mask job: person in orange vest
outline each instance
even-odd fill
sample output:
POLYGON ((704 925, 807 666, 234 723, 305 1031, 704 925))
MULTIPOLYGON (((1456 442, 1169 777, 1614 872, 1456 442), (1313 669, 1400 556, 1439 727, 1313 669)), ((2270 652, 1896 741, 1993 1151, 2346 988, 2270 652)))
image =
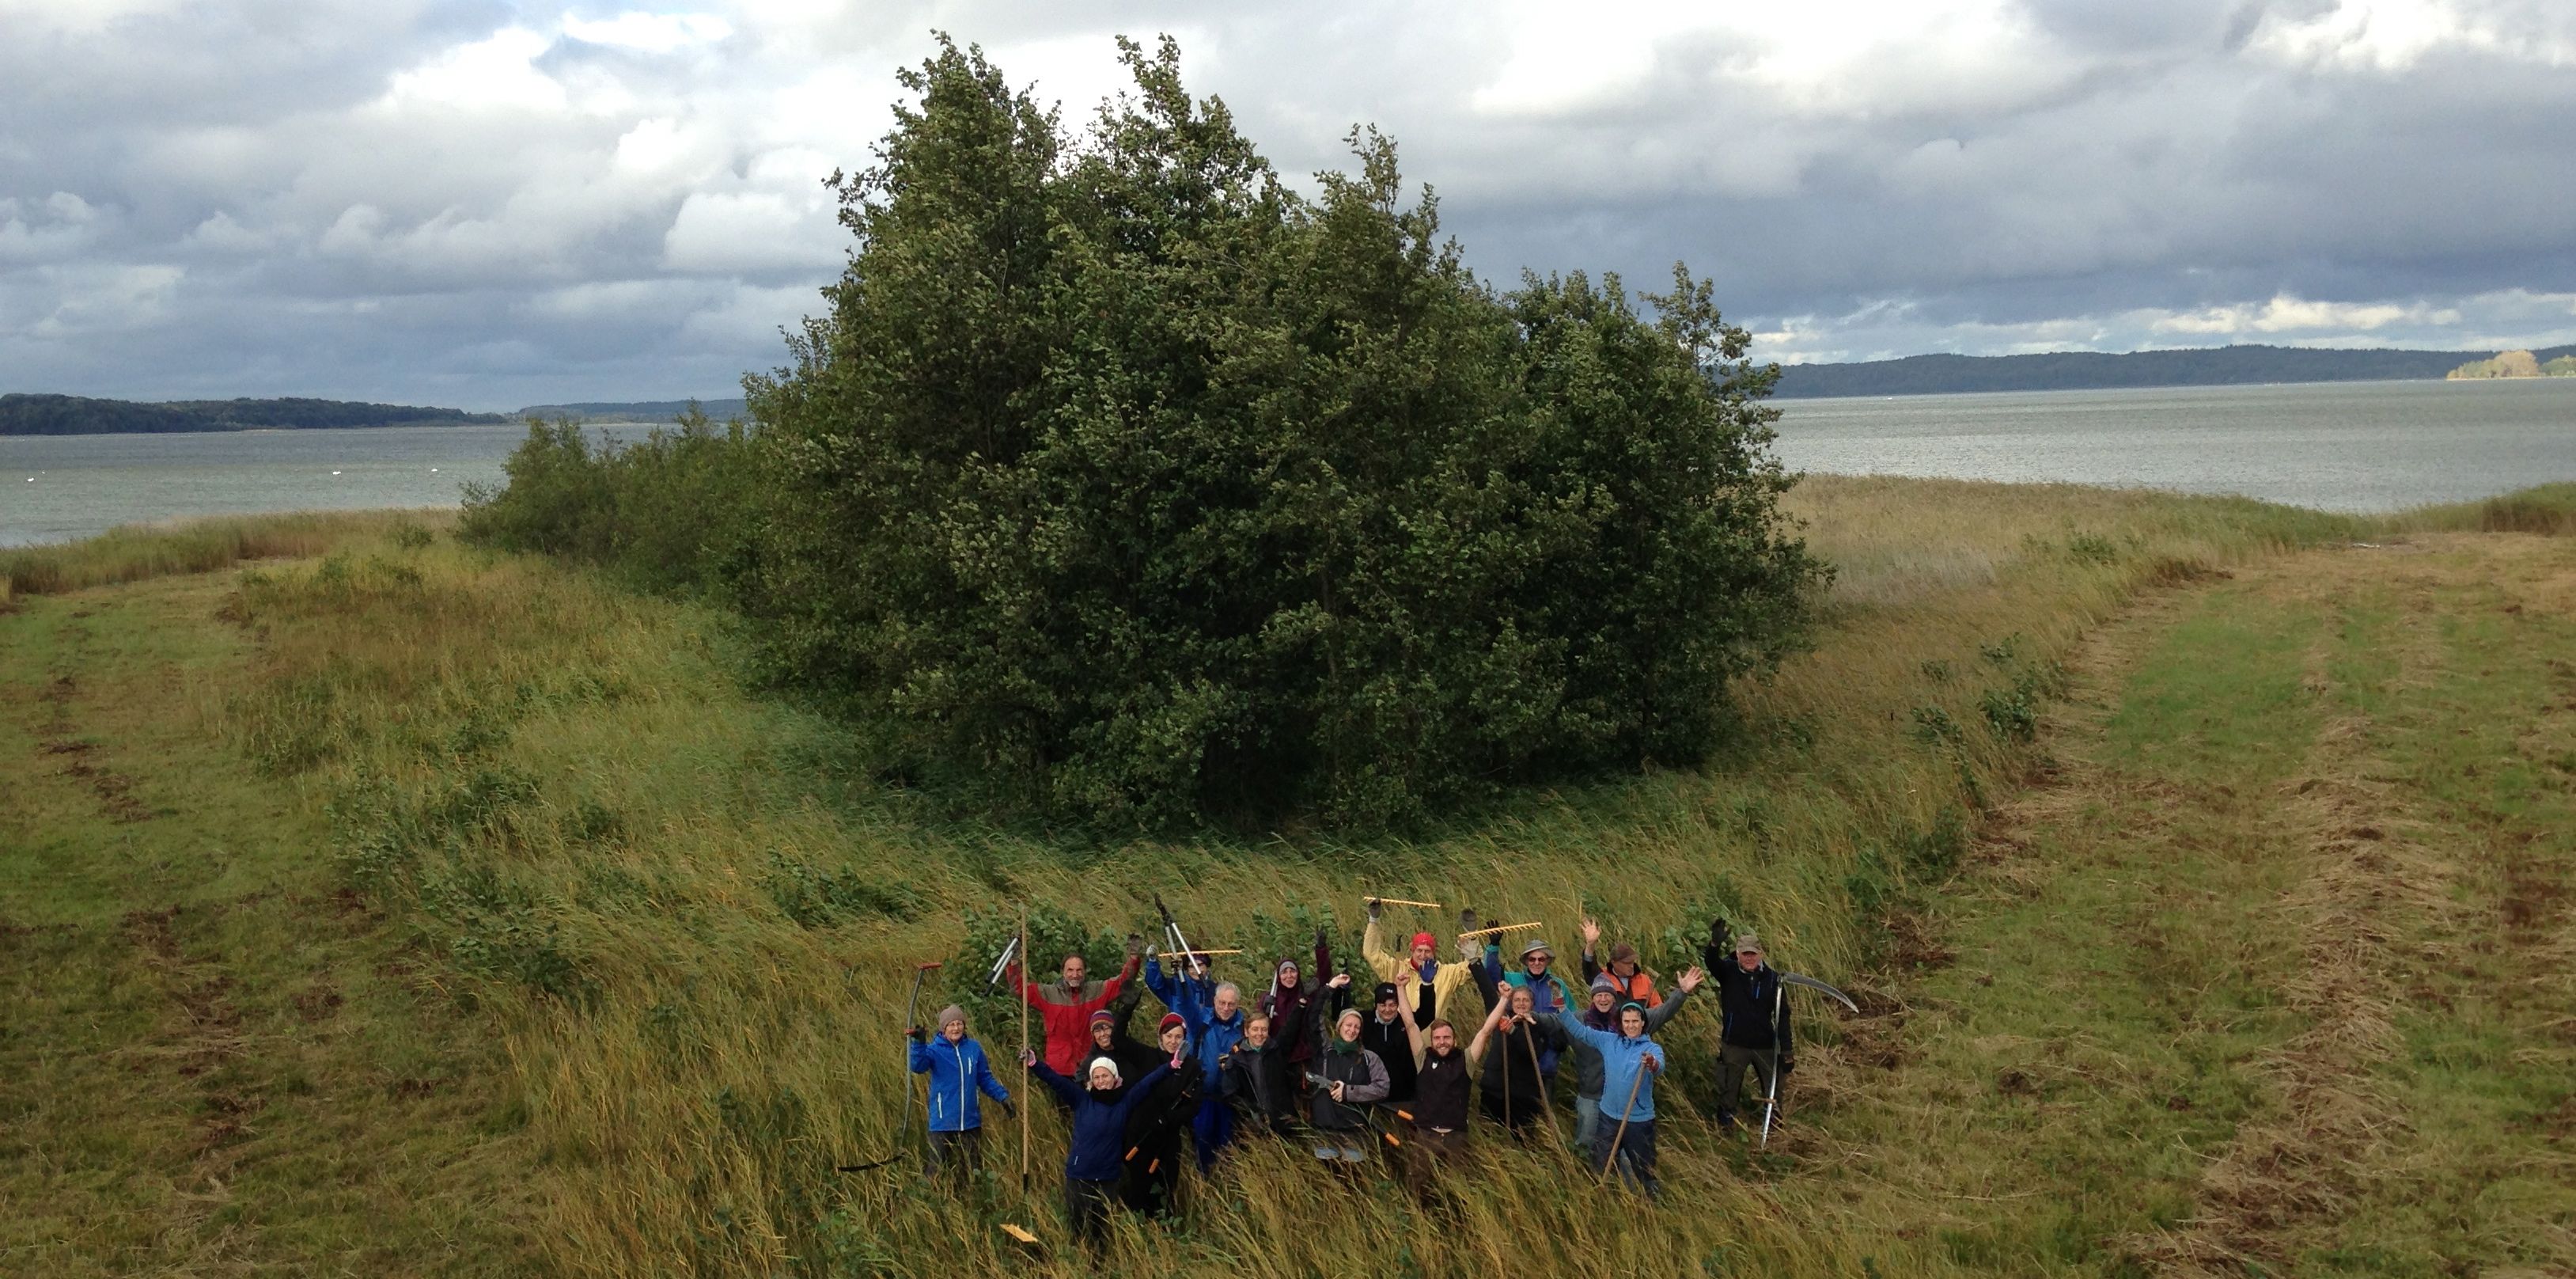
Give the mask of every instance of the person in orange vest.
POLYGON ((1583 946, 1581 967, 1587 986, 1606 975, 1611 982, 1620 1003, 1633 1001, 1651 1009, 1661 1003, 1651 974, 1640 966, 1635 948, 1627 942, 1617 942, 1610 947, 1608 964, 1606 969, 1594 959, 1600 931, 1594 920, 1585 917, 1581 927, 1583 946))

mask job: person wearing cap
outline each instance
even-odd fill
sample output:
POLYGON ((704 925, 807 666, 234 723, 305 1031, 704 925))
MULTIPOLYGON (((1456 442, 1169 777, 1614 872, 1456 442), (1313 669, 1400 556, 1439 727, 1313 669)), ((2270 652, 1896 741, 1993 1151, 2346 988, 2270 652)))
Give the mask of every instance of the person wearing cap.
MULTIPOLYGON (((1388 1090, 1383 1100, 1392 1106, 1412 1102, 1416 1075, 1414 1043, 1421 1030, 1402 1012, 1398 986, 1392 982, 1380 981, 1372 990, 1372 1015, 1364 1020, 1360 1045, 1378 1056, 1386 1068, 1388 1090)), ((1333 991, 1337 1000, 1346 992, 1342 987, 1333 991)))
POLYGON ((1185 1068, 1185 1058, 1178 1052, 1132 1083, 1127 1082, 1114 1060, 1102 1055, 1089 1059, 1081 1086, 1040 1060, 1034 1051, 1022 1050, 1023 1067, 1061 1101, 1072 1117, 1065 1169, 1065 1207, 1070 1228, 1077 1239, 1094 1248, 1105 1242, 1108 1216, 1123 1170, 1124 1135, 1128 1120, 1150 1091, 1174 1070, 1185 1068))
MULTIPOLYGON (((1368 1163, 1376 1139, 1370 1130, 1366 1106, 1384 1099, 1387 1075, 1383 1060, 1360 1045, 1364 1016, 1357 1008, 1341 1008, 1337 1013, 1318 1007, 1318 1029, 1325 1042, 1306 1078, 1312 1090, 1310 1132, 1314 1156, 1350 1176, 1368 1163)), ((1347 987, 1349 974, 1337 974, 1335 981, 1347 987)))
MULTIPOLYGON (((1575 1101, 1576 1123, 1571 1147, 1578 1153, 1588 1152, 1600 1125, 1605 1083, 1605 1062, 1599 1049, 1590 1042, 1568 1034, 1568 1046, 1575 1063, 1575 1101)), ((1622 1003, 1643 1001, 1622 1000, 1613 977, 1605 973, 1596 975, 1591 984, 1587 1004, 1578 1018, 1582 1024, 1603 1032, 1617 1032, 1621 1026, 1617 1009, 1622 1003)), ((1690 980, 1669 999, 1647 1007, 1645 1033, 1651 1036, 1680 1011, 1683 1002, 1702 979, 1685 973, 1690 980)))
MULTIPOLYGON (((1634 1000, 1623 1002, 1616 1011, 1620 1022, 1616 1031, 1599 1030, 1574 1017, 1542 1014, 1538 1023, 1594 1050, 1603 1061, 1603 1111, 1586 1155, 1595 1169, 1607 1172, 1615 1155, 1623 1179, 1652 1199, 1658 1195, 1653 1081, 1664 1065, 1664 1050, 1649 1037, 1648 1009, 1634 1000)), ((1676 1001, 1699 985, 1704 974, 1696 968, 1680 976, 1676 1001)))
POLYGON ((1606 974, 1610 977, 1620 1000, 1635 1000, 1651 1009, 1661 1002, 1651 975, 1642 969, 1634 946, 1624 941, 1614 943, 1609 950, 1609 961, 1606 969, 1594 959, 1600 929, 1592 919, 1582 920, 1583 949, 1581 957, 1581 970, 1585 981, 1590 984, 1606 974))
POLYGON ((978 1093, 991 1097, 1009 1113, 1015 1112, 1009 1092, 993 1074, 981 1044, 968 1036, 965 1012, 954 1003, 941 1010, 935 1022, 939 1032, 934 1042, 918 1027, 909 1028, 911 1073, 926 1074, 929 1146, 925 1174, 935 1177, 951 1166, 961 1167, 969 1180, 980 1165, 982 1122, 978 1093))
POLYGON ((1154 1045, 1138 1042, 1128 1034, 1116 1009, 1112 1007, 1095 1011, 1088 1022, 1091 1045, 1083 1053, 1085 1068, 1091 1059, 1104 1056, 1111 1059, 1123 1077, 1138 1078, 1166 1054, 1158 1054, 1154 1045))
POLYGON ((1199 1065, 1189 1048, 1187 1027, 1179 1013, 1166 1013, 1158 1026, 1159 1059, 1183 1062, 1151 1085, 1125 1122, 1125 1173, 1119 1195, 1127 1208, 1148 1216, 1163 1217, 1173 1212, 1181 1160, 1181 1137, 1205 1092, 1199 1065))
POLYGON ((1131 934, 1126 962, 1119 975, 1104 981, 1086 980, 1086 961, 1080 954, 1064 956, 1057 980, 1041 983, 1023 979, 1016 958, 1005 973, 1020 991, 1025 1004, 1039 1013, 1045 1044, 1045 1062, 1061 1077, 1071 1077, 1090 1042, 1088 1024, 1092 1014, 1110 1005, 1137 973, 1143 939, 1131 934))
MULTIPOLYGON (((1503 967, 1499 945, 1489 943, 1479 967, 1480 987, 1491 992, 1488 998, 1499 998, 1506 989, 1527 989, 1531 994, 1530 1016, 1569 1011, 1580 1007, 1580 1002, 1561 974, 1552 969, 1554 954, 1551 946, 1542 939, 1529 941, 1521 949, 1517 966, 1508 970, 1503 967)), ((1555 1078, 1559 1056, 1553 1045, 1560 1040, 1555 1036, 1542 1036, 1539 1069, 1542 1088, 1555 1078)))
POLYGON ((1795 1059, 1788 1004, 1782 995, 1780 975, 1767 964, 1764 949, 1752 931, 1731 938, 1727 920, 1712 919, 1710 937, 1702 957, 1719 984, 1720 1041, 1717 1064, 1717 1122, 1721 1128, 1734 1126, 1745 1072, 1753 1074, 1757 1106, 1763 1097, 1774 1095, 1778 1080, 1794 1072, 1795 1059))
MULTIPOLYGON (((1473 956, 1473 940, 1461 939, 1462 960, 1445 965, 1436 958, 1437 940, 1429 931, 1417 931, 1410 939, 1407 954, 1401 957, 1386 949, 1382 941, 1379 899, 1366 899, 1367 921, 1363 935, 1363 956, 1381 980, 1397 986, 1399 1005, 1418 1027, 1426 1027, 1445 1011, 1464 1011, 1453 1002, 1472 979, 1472 965, 1465 960, 1473 956)), ((1472 931, 1475 923, 1473 911, 1462 912, 1463 930, 1472 931)))
MULTIPOLYGON (((1143 976, 1149 989, 1186 1023, 1195 1049, 1199 1078, 1212 1084, 1219 1078, 1224 1059, 1242 1037, 1244 1023, 1241 991, 1233 981, 1213 983, 1203 959, 1191 956, 1186 973, 1166 976, 1149 947, 1143 976)), ((1210 1170, 1219 1154, 1231 1143, 1234 1133, 1234 1113, 1214 1087, 1201 1090, 1198 1109, 1191 1121, 1196 1161, 1202 1174, 1210 1170)))

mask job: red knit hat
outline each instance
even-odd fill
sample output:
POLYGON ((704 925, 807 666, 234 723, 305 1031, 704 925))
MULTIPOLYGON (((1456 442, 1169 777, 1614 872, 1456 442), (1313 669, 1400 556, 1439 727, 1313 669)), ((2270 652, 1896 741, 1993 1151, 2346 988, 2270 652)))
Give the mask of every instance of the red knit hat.
POLYGON ((1179 1014, 1168 1012, 1162 1018, 1158 1025, 1158 1034, 1162 1031, 1184 1026, 1186 1022, 1179 1014))
POLYGON ((1436 949, 1438 944, 1432 933, 1425 931, 1420 931, 1414 935, 1410 944, 1415 947, 1430 947, 1436 949))

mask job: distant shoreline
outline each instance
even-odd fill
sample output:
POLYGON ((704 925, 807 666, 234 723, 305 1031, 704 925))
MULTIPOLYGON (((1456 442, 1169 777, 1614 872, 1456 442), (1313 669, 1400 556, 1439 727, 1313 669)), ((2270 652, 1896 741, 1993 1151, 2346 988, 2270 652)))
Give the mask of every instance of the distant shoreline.
MULTIPOLYGON (((2354 350, 2241 345, 2225 347, 2124 353, 2070 352, 2005 356, 1921 355, 1871 362, 1783 366, 1773 398, 1781 400, 2028 391, 2081 391, 2444 380, 2464 363, 2490 358, 2494 351, 2354 350)), ((2534 352, 2539 361, 2576 353, 2573 345, 2534 352)))

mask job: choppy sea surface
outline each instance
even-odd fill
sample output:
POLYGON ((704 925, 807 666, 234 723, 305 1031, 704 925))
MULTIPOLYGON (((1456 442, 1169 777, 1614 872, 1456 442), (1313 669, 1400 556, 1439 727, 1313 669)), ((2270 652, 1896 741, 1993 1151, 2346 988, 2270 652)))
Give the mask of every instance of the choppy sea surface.
MULTIPOLYGON (((2413 382, 1986 394, 1783 401, 1777 450, 1788 467, 1816 472, 2071 482, 2235 494, 2331 510, 2372 511, 2472 499, 2548 481, 2576 480, 2576 378, 2480 382, 2413 382)), ((144 435, 0 437, 0 546, 72 540, 121 524, 270 511, 455 505, 465 483, 497 484, 503 458, 526 433, 521 425, 144 435)), ((618 438, 639 438, 646 427, 614 427, 618 438)))

